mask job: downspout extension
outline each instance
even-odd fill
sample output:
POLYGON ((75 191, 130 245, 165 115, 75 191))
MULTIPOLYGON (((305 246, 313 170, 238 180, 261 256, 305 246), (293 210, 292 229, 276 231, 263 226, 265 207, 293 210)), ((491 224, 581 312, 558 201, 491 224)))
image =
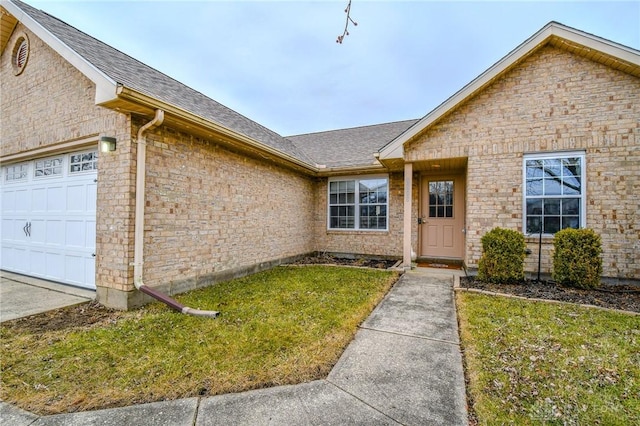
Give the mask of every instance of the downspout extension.
POLYGON ((136 289, 166 304, 173 309, 184 314, 216 318, 220 313, 216 311, 205 311, 191 308, 183 305, 174 299, 159 291, 145 285, 143 280, 144 238, 145 183, 146 167, 146 139, 144 135, 146 131, 162 124, 164 120, 164 111, 157 108, 154 119, 144 125, 138 130, 137 139, 136 190, 134 243, 134 285, 136 289))

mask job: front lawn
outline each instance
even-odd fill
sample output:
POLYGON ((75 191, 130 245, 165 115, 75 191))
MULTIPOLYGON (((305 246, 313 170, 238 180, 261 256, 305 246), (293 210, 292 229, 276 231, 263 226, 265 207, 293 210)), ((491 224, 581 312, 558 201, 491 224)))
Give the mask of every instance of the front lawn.
POLYGON ((581 425, 592 424, 615 425, 640 425, 640 316, 576 306, 537 302, 463 292, 457 292, 457 302, 469 392, 478 424, 514 424, 581 425))
POLYGON ((0 349, 1 379, 0 399, 38 414, 80 411, 202 395, 213 395, 278 385, 299 383, 325 377, 355 334, 357 327, 379 302, 397 279, 395 271, 319 266, 304 267, 282 267, 175 297, 184 304, 195 308, 221 311, 221 316, 216 319, 180 315, 161 304, 153 304, 135 311, 117 312, 90 305, 68 308, 41 318, 37 317, 3 323, 0 327, 2 345, 0 349), (85 323, 77 319, 87 316, 85 323))

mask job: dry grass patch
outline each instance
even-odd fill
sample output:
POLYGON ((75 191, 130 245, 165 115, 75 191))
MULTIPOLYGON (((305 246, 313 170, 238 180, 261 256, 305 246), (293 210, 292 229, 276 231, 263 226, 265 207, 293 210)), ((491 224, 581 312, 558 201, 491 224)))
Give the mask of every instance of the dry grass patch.
POLYGON ((462 340, 469 384, 468 390, 479 424, 558 425, 585 425, 590 424, 625 425, 640 424, 640 316, 577 306, 527 301, 501 297, 459 292, 457 298, 462 340))
POLYGON ((177 314, 161 304, 153 304, 132 312, 110 312, 91 324, 48 329, 32 326, 37 317, 3 323, 1 327, 2 345, 0 349, 2 380, 0 399, 40 415, 79 411, 203 395, 212 395, 308 381, 326 376, 356 332, 357 327, 378 303, 397 279, 397 273, 381 270, 312 266, 308 267, 282 267, 179 296, 178 300, 191 307, 222 311, 216 320, 177 314))

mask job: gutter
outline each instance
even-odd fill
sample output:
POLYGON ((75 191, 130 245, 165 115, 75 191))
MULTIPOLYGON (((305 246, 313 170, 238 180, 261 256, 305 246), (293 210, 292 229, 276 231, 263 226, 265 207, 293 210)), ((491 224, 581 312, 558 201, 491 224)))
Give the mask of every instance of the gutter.
POLYGON ((241 142, 249 147, 269 154, 316 174, 319 172, 319 168, 315 165, 310 164, 290 155, 271 147, 245 135, 236 132, 228 128, 192 113, 183 109, 159 100, 122 85, 118 84, 116 91, 119 98, 155 108, 165 111, 173 116, 198 125, 217 133, 241 142))
POLYGON ((162 124, 164 120, 164 111, 160 109, 156 109, 154 118, 139 129, 136 140, 137 146, 136 183, 135 217, 134 244, 134 286, 140 291, 166 304, 173 309, 184 314, 216 318, 220 313, 216 311, 205 311, 191 308, 183 305, 174 299, 159 291, 145 285, 143 280, 144 246, 144 220, 145 198, 146 153, 146 140, 144 133, 149 130, 162 124))

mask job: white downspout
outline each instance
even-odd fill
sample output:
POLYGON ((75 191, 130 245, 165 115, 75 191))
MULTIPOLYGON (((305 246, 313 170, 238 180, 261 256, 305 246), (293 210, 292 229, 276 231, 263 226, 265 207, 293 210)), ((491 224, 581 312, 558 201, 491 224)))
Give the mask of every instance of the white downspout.
POLYGON ((146 140, 144 132, 163 123, 164 119, 164 110, 157 109, 154 118, 139 129, 137 135, 137 141, 136 188, 134 238, 134 284, 137 289, 144 285, 143 280, 144 220, 145 204, 145 199, 146 157, 146 140))
POLYGON ((143 279, 144 249, 144 225, 146 177, 146 138, 144 134, 146 131, 162 124, 164 120, 164 110, 157 109, 154 118, 139 129, 137 135, 136 193, 135 202, 134 243, 134 285, 138 290, 155 298, 163 302, 172 308, 183 313, 200 316, 217 317, 220 312, 212 311, 204 311, 187 307, 159 291, 145 285, 143 279))

